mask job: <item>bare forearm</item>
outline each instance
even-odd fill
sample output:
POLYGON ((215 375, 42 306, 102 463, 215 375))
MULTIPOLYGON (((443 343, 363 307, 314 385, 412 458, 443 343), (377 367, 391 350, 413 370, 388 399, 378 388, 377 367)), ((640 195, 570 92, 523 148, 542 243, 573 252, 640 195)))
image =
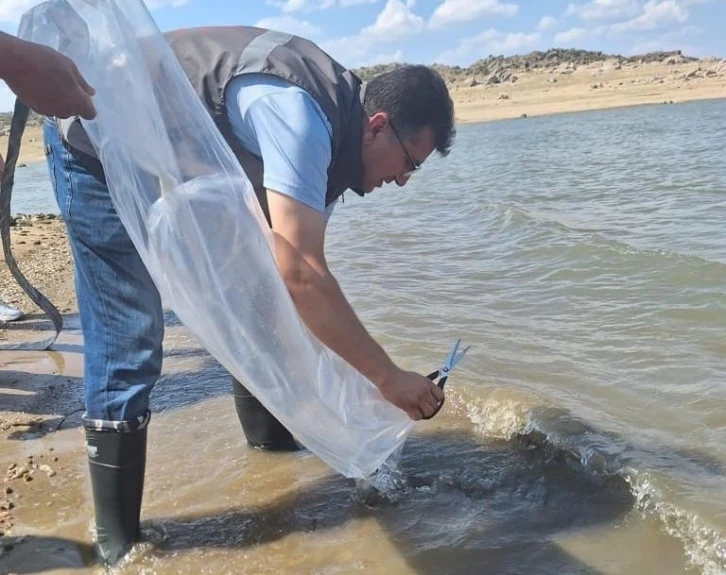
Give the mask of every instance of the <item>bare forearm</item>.
POLYGON ((6 82, 12 92, 30 108, 42 115, 64 118, 77 115, 90 120, 97 114, 91 99, 95 92, 88 84, 78 70, 72 60, 56 51, 43 45, 23 40, 0 32, 0 78, 6 82))
POLYGON ((368 333, 355 314, 327 266, 323 250, 325 222, 319 213, 281 194, 269 191, 268 202, 275 238, 275 257, 281 275, 302 319, 316 337, 376 385, 384 398, 416 420, 434 413, 444 399, 443 392, 424 375, 399 369, 368 333))
POLYGON ((344 359, 375 384, 381 386, 396 368, 383 349, 368 333, 356 315, 344 295, 338 283, 329 271, 325 271, 308 277, 302 281, 287 282, 289 290, 299 313, 309 329, 328 347, 344 359))

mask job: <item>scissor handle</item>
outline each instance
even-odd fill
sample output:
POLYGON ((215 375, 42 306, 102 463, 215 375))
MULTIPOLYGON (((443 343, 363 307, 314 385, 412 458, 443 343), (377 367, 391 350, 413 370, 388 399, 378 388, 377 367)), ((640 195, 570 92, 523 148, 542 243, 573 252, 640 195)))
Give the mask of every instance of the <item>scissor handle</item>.
MULTIPOLYGON (((437 382, 437 386, 441 389, 443 390, 445 384, 448 376, 444 376, 437 382)), ((427 377, 433 381, 434 380, 439 376, 440 372, 440 369, 429 374, 427 377)))
MULTIPOLYGON (((422 418, 425 420, 428 420, 434 417, 442 408, 445 401, 445 398, 444 398, 434 412, 430 416, 422 418)), ((433 381, 439 376, 441 370, 437 370, 427 375, 427 378, 433 381)), ((444 376, 437 384, 438 387, 443 390, 445 384, 448 376, 444 376)))

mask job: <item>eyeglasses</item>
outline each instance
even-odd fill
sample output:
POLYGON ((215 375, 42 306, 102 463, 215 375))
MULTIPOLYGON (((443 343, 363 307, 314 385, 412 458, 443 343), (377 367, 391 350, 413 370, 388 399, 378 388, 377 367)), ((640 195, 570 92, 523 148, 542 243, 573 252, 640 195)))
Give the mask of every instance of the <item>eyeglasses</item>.
POLYGON ((406 157, 408 163, 411 169, 402 175, 406 178, 410 177, 421 168, 421 163, 416 161, 412 158, 397 131, 394 125, 392 120, 389 119, 389 123, 392 130, 396 138, 406 157))

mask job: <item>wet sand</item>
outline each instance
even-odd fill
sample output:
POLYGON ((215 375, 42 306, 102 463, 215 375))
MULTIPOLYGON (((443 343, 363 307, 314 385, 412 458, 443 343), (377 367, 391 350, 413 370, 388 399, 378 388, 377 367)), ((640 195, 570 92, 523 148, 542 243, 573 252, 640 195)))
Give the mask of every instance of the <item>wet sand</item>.
MULTIPOLYGON (((75 294, 72 282, 73 266, 64 224, 60 218, 53 214, 39 215, 15 216, 15 224, 11 229, 11 244, 13 252, 21 270, 34 286, 49 297, 62 313, 76 312, 75 294)), ((0 268, 0 293, 4 301, 20 307, 29 307, 33 305, 12 277, 4 262, 4 257, 0 256, 3 264, 0 268)))
MULTIPOLYGON (((81 386, 82 360, 80 343, 77 339, 57 344, 54 352, 0 351, 0 450, 3 454, 0 470, 3 480, 0 496, 0 565, 5 565, 13 556, 13 570, 0 569, 2 573, 28 573, 45 571, 39 557, 55 557, 57 566, 77 564, 77 551, 75 546, 62 542, 29 546, 22 535, 16 536, 18 510, 24 510, 33 513, 54 507, 57 496, 57 484, 78 478, 75 461, 82 446, 82 438, 74 434, 68 444, 45 445, 42 438, 48 434, 62 432, 61 427, 67 420, 78 416, 82 405, 81 386), (32 567, 32 571, 20 567, 32 567)), ((63 223, 52 216, 19 217, 11 230, 11 241, 16 259, 25 276, 64 313, 75 312, 76 304, 72 280, 72 262, 63 223)), ((0 343, 41 339, 49 335, 50 323, 21 290, 3 263, 0 269, 0 296, 4 302, 17 306, 27 314, 22 321, 0 325, 0 343)), ((32 526, 20 527, 20 532, 27 534, 32 533, 32 526)))

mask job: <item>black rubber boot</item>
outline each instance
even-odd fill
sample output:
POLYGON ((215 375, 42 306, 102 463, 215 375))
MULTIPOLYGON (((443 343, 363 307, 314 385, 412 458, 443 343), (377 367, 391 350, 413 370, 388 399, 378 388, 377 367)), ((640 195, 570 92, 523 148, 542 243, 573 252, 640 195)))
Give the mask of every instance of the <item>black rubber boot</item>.
POLYGON ((236 409, 238 417, 249 445, 259 449, 273 451, 296 451, 301 448, 287 429, 233 376, 232 381, 236 409))
POLYGON ((97 540, 95 549, 98 561, 108 568, 119 561, 140 538, 139 522, 144 482, 147 436, 147 427, 137 431, 125 432, 110 430, 85 429, 94 503, 97 540))

